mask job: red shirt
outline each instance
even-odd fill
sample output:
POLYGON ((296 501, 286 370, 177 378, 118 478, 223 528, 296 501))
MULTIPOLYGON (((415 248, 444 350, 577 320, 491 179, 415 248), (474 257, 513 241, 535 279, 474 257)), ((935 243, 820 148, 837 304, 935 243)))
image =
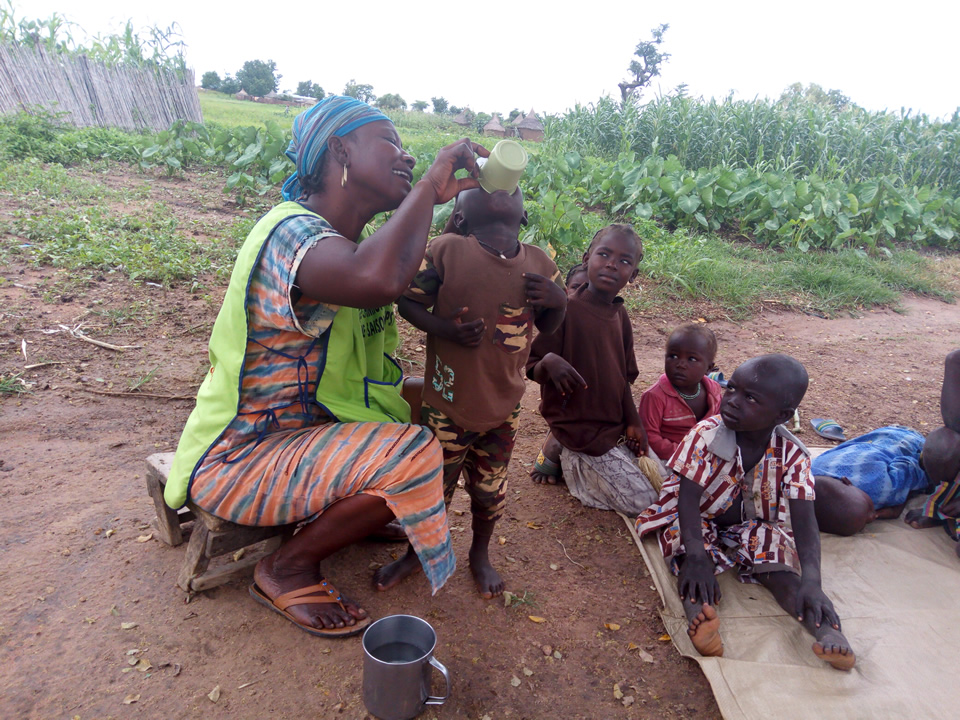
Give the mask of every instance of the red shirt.
MULTIPOLYGON (((639 406, 639 413, 646 432, 650 448, 664 462, 670 458, 688 432, 699 422, 690 407, 678 394, 664 373, 656 383, 642 394, 639 406)), ((704 418, 717 414, 719 410, 722 390, 714 380, 704 376, 701 382, 707 393, 707 411, 704 418)))

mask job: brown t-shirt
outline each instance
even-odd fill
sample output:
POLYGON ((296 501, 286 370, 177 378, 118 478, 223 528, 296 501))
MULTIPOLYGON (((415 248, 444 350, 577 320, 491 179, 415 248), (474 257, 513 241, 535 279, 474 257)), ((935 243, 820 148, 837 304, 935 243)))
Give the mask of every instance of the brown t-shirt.
POLYGON ((527 365, 528 373, 548 353, 555 353, 570 363, 585 380, 588 389, 578 389, 565 398, 550 381, 541 385, 541 413, 558 442, 569 450, 599 457, 614 447, 624 431, 627 421, 625 403, 632 403, 631 385, 638 375, 633 343, 632 327, 621 297, 616 298, 613 303, 600 302, 585 284, 568 298, 567 311, 561 327, 551 335, 539 335, 534 342, 527 365))
POLYGON ((478 347, 467 347, 428 335, 423 397, 424 402, 438 409, 467 431, 483 432, 495 428, 508 418, 522 397, 525 388, 524 367, 529 354, 535 316, 533 308, 527 304, 523 273, 537 273, 559 283, 559 272, 554 262, 538 247, 522 244, 516 257, 503 259, 483 249, 474 237, 447 233, 436 238, 429 244, 420 269, 404 296, 432 308, 433 314, 449 318, 462 307, 469 308, 460 320, 467 322, 483 317, 485 324, 484 339, 478 347))

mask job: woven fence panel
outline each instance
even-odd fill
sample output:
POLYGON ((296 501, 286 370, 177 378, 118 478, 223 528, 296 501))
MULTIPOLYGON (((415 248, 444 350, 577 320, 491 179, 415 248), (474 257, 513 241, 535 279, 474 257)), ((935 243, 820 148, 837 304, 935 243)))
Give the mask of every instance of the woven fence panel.
POLYGON ((48 53, 41 48, 30 48, 12 45, 0 45, 0 113, 31 112, 38 107, 54 113, 63 113, 62 120, 77 126, 117 127, 128 130, 164 130, 178 119, 203 122, 192 69, 179 73, 166 70, 128 66, 110 67, 82 56, 74 57, 48 53))

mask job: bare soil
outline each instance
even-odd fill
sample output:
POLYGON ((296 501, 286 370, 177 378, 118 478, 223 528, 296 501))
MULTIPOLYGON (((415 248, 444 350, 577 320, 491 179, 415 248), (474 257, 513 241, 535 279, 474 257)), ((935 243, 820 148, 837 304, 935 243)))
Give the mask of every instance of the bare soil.
MULTIPOLYGON (((251 600, 243 580, 188 598, 174 584, 186 547, 169 548, 152 537, 155 513, 144 486, 144 459, 153 452, 173 450, 206 366, 206 340, 224 288, 209 287, 209 295, 135 284, 113 275, 69 293, 66 272, 15 265, 0 269, 0 373, 22 372, 33 391, 20 397, 0 395, 0 718, 366 718, 361 699, 361 640, 313 639, 251 600), (88 335, 116 345, 138 346, 119 352, 99 347, 57 330, 85 322, 88 335), (130 309, 138 302, 147 310, 116 326, 97 311, 130 309), (130 395, 122 394, 156 368, 155 376, 130 395), (25 364, 58 362, 24 372, 25 364), (149 395, 183 396, 186 400, 154 398, 149 395), (218 701, 207 697, 218 686, 218 701)), ((698 665, 681 657, 663 636, 659 599, 628 533, 616 514, 583 508, 563 488, 533 485, 527 475, 547 426, 536 412, 539 391, 532 385, 523 399, 522 427, 510 474, 510 501, 491 555, 511 590, 530 602, 512 607, 478 597, 466 566, 470 517, 463 493, 455 500, 450 517, 460 567, 453 580, 434 598, 421 575, 384 594, 370 588, 372 568, 393 558, 401 547, 367 542, 338 553, 325 570, 375 617, 396 613, 417 614, 432 623, 440 637, 436 655, 451 671, 453 690, 447 705, 424 713, 424 718, 717 718, 720 714, 698 665), (614 683, 635 700, 628 708, 614 697, 614 683)), ((823 446, 807 425, 810 417, 834 417, 852 436, 886 424, 903 423, 927 432, 938 424, 942 358, 956 346, 960 308, 928 299, 905 298, 901 313, 885 310, 837 320, 767 311, 742 325, 715 319, 723 313, 698 309, 720 338, 719 365, 728 375, 744 358, 770 351, 787 351, 804 362, 813 380, 802 406, 802 440, 823 446)), ((633 318, 640 375, 636 396, 662 373, 662 347, 678 317, 638 315, 633 318)), ((153 179, 155 198, 183 205, 210 223, 236 211, 209 189, 198 198, 196 186, 182 181, 153 179)), ((424 352, 417 333, 407 326, 401 354, 415 374, 424 352)))

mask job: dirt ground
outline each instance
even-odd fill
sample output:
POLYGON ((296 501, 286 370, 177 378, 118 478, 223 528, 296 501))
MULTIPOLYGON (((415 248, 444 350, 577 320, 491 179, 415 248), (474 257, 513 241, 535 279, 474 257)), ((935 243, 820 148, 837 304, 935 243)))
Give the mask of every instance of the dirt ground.
MULTIPOLYGON (((20 397, 0 395, 0 718, 366 718, 360 697, 362 653, 359 638, 332 641, 310 637, 251 600, 246 579, 188 598, 174 584, 186 547, 166 547, 153 536, 154 508, 144 489, 144 460, 150 453, 173 450, 206 366, 206 336, 215 317, 222 288, 210 287, 209 296, 131 283, 115 277, 93 282, 80 292, 55 293, 63 272, 15 265, 0 269, 0 373, 23 372, 33 391, 20 397), (89 336, 132 348, 117 352, 81 341, 58 328, 82 322, 89 336), (128 322, 112 323, 103 312, 144 308, 128 322), (157 368, 153 377, 130 396, 117 396, 157 368), (25 364, 56 362, 24 372, 25 364), (148 394, 189 398, 159 399, 148 394)), ((708 685, 694 662, 680 657, 663 635, 659 601, 631 538, 617 515, 583 508, 561 488, 532 485, 526 476, 546 427, 536 411, 539 393, 533 385, 524 397, 522 427, 510 474, 509 504, 492 555, 510 590, 528 601, 515 607, 478 598, 465 563, 470 517, 461 492, 450 517, 460 568, 435 598, 421 575, 384 594, 370 588, 371 567, 389 561, 399 546, 365 543, 339 553, 325 568, 337 584, 362 602, 373 617, 409 612, 428 619, 440 636, 436 656, 450 669, 453 693, 445 706, 425 712, 424 718, 717 718, 719 714, 708 685), (614 697, 614 683, 636 701, 628 707, 614 697)), ((905 298, 901 314, 886 310, 835 320, 770 311, 739 325, 700 309, 721 342, 717 364, 729 374, 741 360, 767 351, 787 351, 805 363, 813 381, 802 405, 802 439, 812 445, 826 445, 808 427, 810 417, 834 417, 853 435, 897 422, 927 431, 936 426, 943 357, 956 346, 960 308, 928 299, 905 298)), ((662 373, 662 346, 677 317, 636 316, 637 396, 662 373)), ((183 182, 155 180, 154 193, 187 206, 189 189, 183 182)), ((407 327, 402 354, 415 373, 423 352, 417 333, 407 327)))

